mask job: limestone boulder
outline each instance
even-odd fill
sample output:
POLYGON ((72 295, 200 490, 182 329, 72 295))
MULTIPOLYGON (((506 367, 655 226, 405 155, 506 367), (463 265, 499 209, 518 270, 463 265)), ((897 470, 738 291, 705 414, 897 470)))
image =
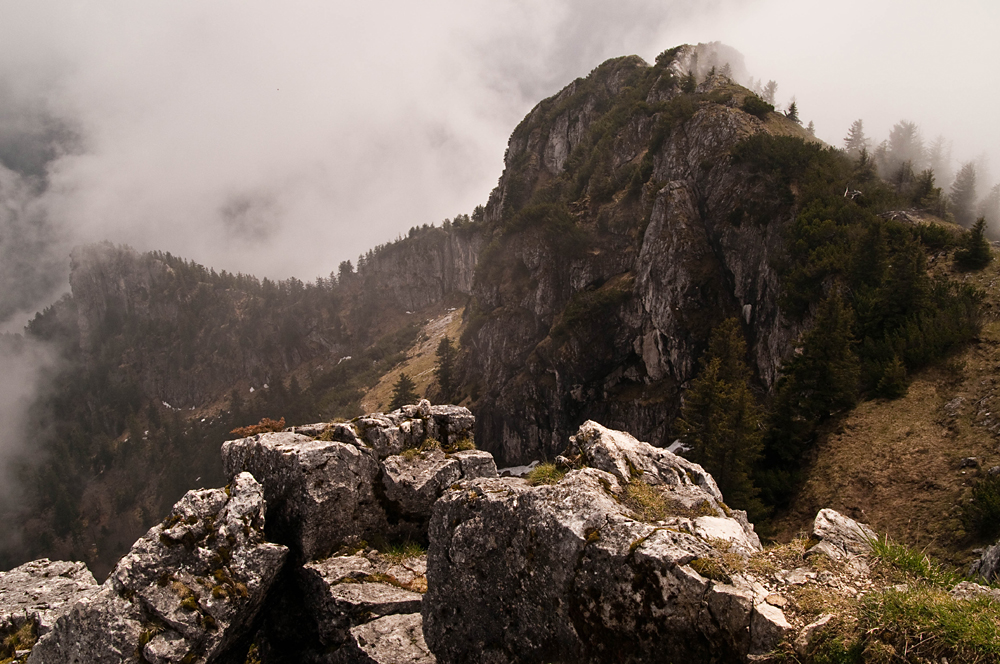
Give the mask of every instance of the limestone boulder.
POLYGON ((464 440, 471 440, 475 417, 464 407, 443 405, 432 406, 426 399, 387 414, 373 413, 349 422, 305 425, 280 432, 260 434, 224 443, 222 452, 225 469, 230 478, 241 472, 250 472, 263 484, 267 503, 268 538, 290 547, 296 560, 301 563, 329 556, 344 546, 380 538, 425 540, 431 505, 449 485, 460 479, 496 475, 496 466, 490 454, 474 450, 446 454, 440 449, 455 450, 464 440))
POLYGON ((723 502, 723 497, 711 475, 700 466, 666 450, 638 440, 626 432, 609 429, 588 419, 570 439, 569 447, 563 455, 564 459, 609 472, 623 485, 635 479, 666 490, 670 502, 678 506, 682 512, 692 515, 700 513, 686 529, 704 538, 713 537, 730 540, 746 554, 760 549, 760 542, 744 511, 731 509, 723 502))
POLYGON ((377 573, 372 563, 362 555, 331 557, 327 560, 306 564, 300 571, 303 600, 309 613, 316 620, 319 639, 324 646, 341 646, 349 640, 351 628, 379 617, 397 614, 419 614, 422 594, 401 587, 393 576, 383 573, 377 573))
POLYGON ((462 479, 471 479, 479 477, 497 477, 497 470, 491 455, 485 452, 473 450, 447 454, 438 449, 403 456, 397 455, 384 459, 382 479, 385 495, 406 517, 425 524, 429 518, 433 503, 454 483, 462 479))
POLYGON ((813 536, 821 541, 806 552, 807 556, 822 553, 837 561, 869 554, 871 550, 871 542, 878 536, 871 528, 852 519, 832 509, 827 508, 819 511, 815 519, 812 532, 813 536))
POLYGON ((330 658, 330 664, 435 664, 436 660, 429 650, 424 638, 420 614, 398 614, 382 617, 351 629, 349 643, 330 658))
POLYGON ((379 462, 370 448, 345 442, 316 440, 305 435, 287 432, 261 434, 224 443, 222 450, 224 467, 230 478, 247 471, 262 483, 267 504, 268 538, 291 548, 296 559, 303 562, 328 555, 344 543, 364 539, 374 533, 387 531, 387 524, 384 509, 376 497, 375 486, 380 470, 379 462))
POLYGON ((996 581, 1000 576, 1000 541, 998 543, 986 548, 978 559, 972 562, 969 571, 969 576, 973 578, 980 578, 988 583, 996 581))
POLYGON ((98 592, 99 586, 91 573, 84 563, 42 559, 26 563, 7 572, 0 572, 0 639, 15 632, 29 622, 34 624, 36 633, 40 636, 48 632, 59 618, 74 602, 98 592))
POLYGON ((37 643, 28 661, 33 663, 80 662, 216 662, 248 634, 274 581, 286 560, 287 548, 264 540, 265 509, 263 490, 250 474, 240 473, 226 489, 189 491, 173 508, 170 515, 141 538, 119 562, 99 591, 76 602, 37 643))
MULTIPOLYGON (((752 650, 775 646, 784 633, 773 628, 778 616, 761 616, 762 589, 740 576, 713 572, 723 569, 718 539, 698 536, 694 518, 678 515, 651 523, 639 520, 629 503, 626 484, 646 480, 666 498, 672 487, 685 486, 703 502, 721 505, 721 496, 711 477, 621 434, 588 422, 573 441, 576 462, 598 465, 572 470, 555 485, 532 486, 521 478, 488 478, 464 480, 435 503, 429 531, 428 588, 422 607, 426 643, 440 662, 535 662, 565 661, 608 662, 743 661, 752 650)), ((760 550, 759 542, 746 536, 743 524, 719 511, 716 518, 731 521, 724 527, 711 523, 712 529, 733 532, 749 549, 760 550)), ((745 556, 740 547, 722 544, 731 555, 745 556)))

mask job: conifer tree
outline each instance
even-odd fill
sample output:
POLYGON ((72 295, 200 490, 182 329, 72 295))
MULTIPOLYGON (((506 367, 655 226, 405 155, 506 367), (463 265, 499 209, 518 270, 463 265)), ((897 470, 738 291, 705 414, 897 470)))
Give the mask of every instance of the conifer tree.
POLYGON ((455 361, 457 356, 457 352, 450 338, 446 335, 439 343, 436 352, 436 356, 438 361, 435 373, 441 393, 441 399, 446 402, 450 402, 454 397, 455 388, 454 381, 454 377, 455 361))
POLYGON ((678 424, 682 442, 690 449, 688 456, 712 474, 727 501, 754 514, 762 514, 762 507, 757 497, 758 492, 751 479, 751 473, 761 449, 760 411, 749 385, 750 372, 744 360, 746 345, 737 319, 731 317, 713 330, 708 351, 701 360, 701 371, 686 394, 684 406, 678 424))
POLYGON ((802 124, 798 114, 797 102, 793 99, 790 103, 789 107, 785 114, 787 118, 797 123, 802 124))
POLYGON ((681 86, 682 92, 687 93, 695 93, 697 86, 697 82, 694 75, 692 71, 689 71, 682 81, 681 86))
POLYGON ((763 89, 760 96, 768 103, 774 105, 775 101, 778 84, 770 79, 763 89))
POLYGON ((415 384, 407 373, 402 372, 394 385, 392 398, 389 406, 389 410, 395 410, 405 405, 411 404, 417 401, 417 395, 415 389, 415 384))
POLYGON ((857 157, 861 155, 862 151, 866 151, 869 145, 869 139, 865 136, 862 119, 858 119, 852 123, 848 133, 844 140, 845 149, 848 154, 853 157, 857 157))
POLYGON ((956 221, 967 228, 971 227, 973 220, 976 186, 976 170, 973 162, 965 162, 959 171, 954 182, 951 187, 950 198, 956 221))
POLYGON ((989 243, 985 237, 985 231, 986 223, 985 218, 981 217, 976 222, 972 229, 963 234, 960 247, 955 253, 955 262, 961 268, 969 270, 976 270, 984 268, 993 259, 989 243))

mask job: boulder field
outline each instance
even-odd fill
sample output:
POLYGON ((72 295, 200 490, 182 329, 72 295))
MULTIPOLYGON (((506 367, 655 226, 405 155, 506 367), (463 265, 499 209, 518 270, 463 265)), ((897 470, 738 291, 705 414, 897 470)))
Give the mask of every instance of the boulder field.
POLYGON ((855 588, 865 574, 864 555, 873 532, 832 510, 821 510, 800 569, 770 569, 758 562, 767 555, 744 513, 728 507, 710 474, 684 458, 588 420, 572 437, 550 473, 527 478, 499 477, 491 455, 471 449, 472 415, 465 408, 422 403, 390 413, 263 433, 224 443, 222 454, 230 482, 225 488, 188 491, 163 522, 148 530, 100 586, 83 564, 37 560, 0 575, 0 661, 39 663, 108 662, 272 664, 586 662, 753 662, 783 643, 804 647, 827 624, 784 613, 783 589, 821 581, 831 588, 855 588), (847 580, 810 571, 809 558, 834 560, 847 580))

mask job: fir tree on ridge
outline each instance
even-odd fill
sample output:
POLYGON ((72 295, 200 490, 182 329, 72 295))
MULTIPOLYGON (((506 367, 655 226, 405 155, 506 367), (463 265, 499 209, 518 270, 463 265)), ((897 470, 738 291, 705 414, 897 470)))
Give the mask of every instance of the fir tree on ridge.
POLYGON ((745 362, 746 344, 737 318, 729 318, 713 330, 708 350, 701 360, 701 371, 685 395, 684 406, 678 424, 682 441, 690 450, 688 456, 712 474, 727 500, 735 506, 756 515, 762 514, 763 508, 756 496, 759 492, 752 482, 751 471, 761 452, 760 409, 749 387, 750 371, 745 362))
POLYGON ((438 362, 434 372, 437 379, 438 385, 441 393, 440 398, 443 402, 450 402, 454 397, 455 388, 454 381, 455 361, 457 357, 457 350, 449 337, 445 336, 440 341, 436 351, 436 355, 438 362))
POLYGON ((389 406, 389 410, 395 410, 405 405, 412 404, 416 402, 418 398, 415 389, 415 383, 407 373, 402 372, 394 385, 392 398, 389 406))

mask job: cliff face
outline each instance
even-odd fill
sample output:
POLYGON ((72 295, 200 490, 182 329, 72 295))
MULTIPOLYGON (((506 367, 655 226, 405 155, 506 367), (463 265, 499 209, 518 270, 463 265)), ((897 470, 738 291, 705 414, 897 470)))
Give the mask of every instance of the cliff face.
POLYGON ((448 295, 455 292, 467 294, 471 292, 474 271, 483 239, 478 226, 471 223, 467 225, 450 224, 442 228, 416 229, 408 239, 386 246, 372 255, 371 259, 358 269, 359 276, 365 281, 365 290, 373 296, 387 299, 399 308, 414 311, 442 301, 448 295))
POLYGON ((799 328, 784 318, 778 306, 779 287, 773 264, 781 255, 782 231, 792 218, 791 206, 775 200, 771 181, 734 163, 729 151, 740 141, 758 132, 797 134, 802 129, 774 113, 762 120, 739 109, 747 91, 721 76, 712 76, 692 92, 681 91, 677 62, 692 60, 693 46, 662 55, 654 67, 633 56, 610 61, 534 108, 511 136, 503 175, 486 208, 486 245, 476 274, 468 333, 467 374, 479 389, 477 441, 507 463, 554 455, 568 435, 587 417, 594 417, 659 445, 670 443, 682 385, 692 377, 712 327, 730 316, 740 316, 761 387, 768 389, 799 328))

